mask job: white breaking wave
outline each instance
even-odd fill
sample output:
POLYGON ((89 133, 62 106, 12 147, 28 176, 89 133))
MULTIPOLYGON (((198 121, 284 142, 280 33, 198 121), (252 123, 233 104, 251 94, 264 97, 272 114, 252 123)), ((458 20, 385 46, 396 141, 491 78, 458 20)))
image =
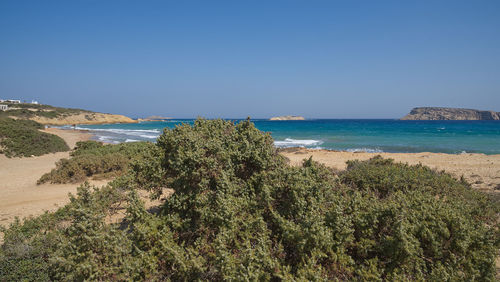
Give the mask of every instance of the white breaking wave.
POLYGON ((111 136, 106 136, 100 135, 102 136, 96 136, 98 140, 104 142, 104 143, 119 144, 120 142, 116 140, 111 136))
POLYGON ((297 147, 316 146, 320 145, 324 142, 320 140, 303 140, 297 139, 287 138, 283 141, 274 141, 275 146, 280 147, 297 147))
POLYGON ((379 149, 365 148, 351 148, 353 149, 348 149, 345 151, 352 152, 359 152, 376 153, 383 153, 383 150, 379 149))
MULTIPOLYGON (((89 130, 89 131, 97 133, 98 137, 101 141, 109 141, 109 139, 114 139, 117 137, 106 136, 100 135, 99 132, 106 132, 126 137, 137 137, 149 139, 155 139, 159 137, 161 133, 161 131, 157 129, 150 130, 132 129, 106 129, 92 128, 80 127, 76 127, 76 129, 85 130, 89 130), (101 138, 105 139, 107 140, 102 140, 101 138)), ((127 139, 133 139, 129 138, 127 139)))
POLYGON ((100 141, 108 141, 112 139, 113 138, 109 136, 105 136, 101 135, 102 136, 97 136, 100 141))
POLYGON ((124 141, 128 143, 129 142, 138 142, 141 140, 131 139, 127 139, 124 141))
POLYGON ((127 134, 131 132, 140 133, 138 132, 154 133, 158 134, 162 131, 158 129, 145 130, 139 129, 106 129, 94 128, 78 127, 77 125, 76 129, 82 130, 97 131, 110 132, 120 134, 127 134))
POLYGON ((137 136, 144 138, 155 139, 159 137, 159 133, 158 135, 147 135, 141 134, 137 136))
POLYGON ((76 129, 87 130, 100 131, 119 132, 135 131, 144 132, 159 132, 162 130, 156 129, 119 129, 113 128, 109 129, 99 128, 91 128, 81 127, 77 126, 76 129))

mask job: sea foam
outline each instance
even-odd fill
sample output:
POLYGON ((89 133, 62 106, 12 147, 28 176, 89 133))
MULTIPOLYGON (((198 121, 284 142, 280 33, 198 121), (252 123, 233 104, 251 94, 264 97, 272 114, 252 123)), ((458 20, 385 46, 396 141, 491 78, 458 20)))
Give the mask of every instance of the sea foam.
POLYGON ((285 140, 281 141, 276 141, 274 142, 275 146, 280 147, 301 147, 316 146, 320 145, 324 142, 320 140, 306 139, 298 139, 286 138, 285 140))
POLYGON ((345 151, 352 152, 358 152, 375 153, 383 153, 383 150, 379 149, 365 148, 350 148, 352 149, 348 149, 345 151))
POLYGON ((158 138, 161 133, 159 129, 146 130, 138 129, 108 129, 96 128, 76 127, 76 129, 84 130, 88 130, 94 133, 99 140, 105 142, 118 143, 123 141, 128 142, 141 141, 136 138, 148 139, 150 140, 158 138), (127 141, 129 140, 135 140, 133 141, 127 141))

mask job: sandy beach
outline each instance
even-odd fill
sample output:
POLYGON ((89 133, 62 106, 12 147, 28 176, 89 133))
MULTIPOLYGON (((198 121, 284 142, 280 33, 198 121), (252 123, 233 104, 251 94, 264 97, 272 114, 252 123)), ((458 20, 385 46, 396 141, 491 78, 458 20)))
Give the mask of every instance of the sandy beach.
MULTIPOLYGON (((17 217, 35 216, 41 214, 45 211, 52 211, 65 204, 69 201, 68 193, 75 193, 79 184, 50 184, 36 185, 37 180, 44 174, 55 168, 55 163, 62 158, 69 158, 69 152, 60 152, 36 157, 24 158, 8 158, 0 154, 0 193, 1 197, 0 206, 0 225, 5 226, 12 222, 17 217)), ((50 133, 55 134, 63 138, 72 149, 77 141, 88 140, 92 135, 81 131, 63 130, 50 128, 43 131, 50 133)), ((91 182, 96 185, 103 185, 107 181, 91 182)))
MULTIPOLYGON (((4 226, 13 221, 15 217, 36 216, 47 210, 52 211, 68 202, 68 193, 74 193, 78 184, 50 184, 36 185, 36 181, 43 175, 55 167, 55 163, 62 158, 70 157, 68 151, 36 157, 26 158, 10 158, 0 155, 0 193, 2 199, 0 203, 0 225, 4 226)), ((475 188, 500 196, 500 155, 468 154, 457 155, 436 153, 380 153, 385 158, 392 158, 399 162, 414 164, 421 163, 430 167, 449 172, 458 178, 463 175, 475 188)), ((326 165, 341 170, 346 168, 346 161, 356 159, 365 160, 380 154, 376 153, 357 153, 322 150, 314 150, 302 148, 291 148, 282 150, 282 154, 290 159, 291 165, 299 165, 303 159, 310 157, 326 165)), ((50 128, 44 131, 61 136, 72 149, 78 141, 87 140, 92 136, 87 131, 65 130, 50 128)), ((107 181, 92 181, 91 183, 97 185, 104 185, 107 181)))
POLYGON ((303 159, 308 158, 312 156, 314 160, 336 169, 341 170, 346 169, 346 161, 355 159, 366 160, 380 154, 383 158, 391 158, 398 162, 407 163, 413 165, 421 163, 422 164, 438 170, 444 170, 458 178, 463 175, 466 180, 471 183, 474 188, 484 191, 494 193, 500 197, 500 155, 470 154, 455 154, 433 153, 426 152, 420 153, 375 153, 353 152, 322 150, 299 148, 282 149, 282 154, 287 157, 292 165, 300 165, 303 159))
MULTIPOLYGON (((16 217, 22 218, 39 215, 46 211, 53 211, 69 202, 68 193, 75 193, 79 184, 50 184, 36 185, 37 180, 44 174, 55 168, 55 163, 62 158, 69 158, 69 152, 61 152, 37 157, 23 158, 10 158, 0 155, 0 193, 1 197, 0 206, 0 226, 5 226, 14 221, 16 217)), ((289 159, 291 165, 300 165, 303 160, 311 156, 315 160, 335 169, 342 170, 346 168, 346 161, 356 159, 365 160, 380 155, 385 158, 391 158, 399 162, 411 164, 423 164, 435 169, 447 171, 458 178, 463 175, 476 189, 493 194, 496 199, 500 199, 500 155, 468 154, 416 153, 357 153, 340 151, 316 150, 301 148, 281 149, 281 154, 289 159)), ((63 138, 72 149, 77 142, 90 139, 91 135, 87 131, 71 130, 63 130, 50 128, 43 131, 54 134, 63 138)), ((120 211, 106 220, 110 222, 117 222, 122 219, 125 211, 120 211)), ((90 181, 91 184, 98 186, 105 185, 108 181, 90 181)), ((147 207, 159 205, 161 200, 147 202, 147 207)), ((500 259, 497 259, 497 272, 500 272, 500 259)), ((167 189, 164 196, 168 196, 172 191, 167 189)), ((0 233, 0 243, 3 237, 0 233)), ((144 199, 148 198, 144 195, 144 199)))

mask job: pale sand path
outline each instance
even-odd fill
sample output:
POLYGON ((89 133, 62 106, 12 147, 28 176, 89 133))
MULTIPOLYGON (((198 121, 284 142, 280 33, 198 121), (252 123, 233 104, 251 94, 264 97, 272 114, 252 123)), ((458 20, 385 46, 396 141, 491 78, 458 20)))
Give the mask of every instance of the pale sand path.
MULTIPOLYGON (((12 222, 16 216, 22 218, 33 215, 34 216, 41 214, 45 211, 53 211, 69 202, 68 193, 75 193, 79 184, 50 184, 36 185, 37 180, 44 174, 55 168, 55 163, 62 158, 69 158, 69 152, 58 152, 60 153, 49 154, 37 157, 23 158, 8 158, 0 154, 0 225, 5 226, 12 222)), ((44 131, 61 136, 68 144, 72 149, 76 142, 89 139, 91 135, 80 131, 62 130, 50 128, 44 131)), ((91 183, 97 185, 104 185, 107 181, 92 181, 91 183)))

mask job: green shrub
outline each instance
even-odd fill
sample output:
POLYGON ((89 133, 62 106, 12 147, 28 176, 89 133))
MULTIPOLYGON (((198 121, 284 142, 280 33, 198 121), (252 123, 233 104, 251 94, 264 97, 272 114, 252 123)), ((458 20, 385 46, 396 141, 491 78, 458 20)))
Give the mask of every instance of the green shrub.
POLYGON ((127 171, 132 160, 139 159, 154 147, 153 143, 143 142, 124 143, 113 145, 107 145, 94 141, 81 141, 76 144, 75 150, 70 153, 71 158, 67 159, 62 159, 56 163, 56 168, 50 172, 45 174, 38 180, 38 184, 49 182, 52 183, 72 183, 81 182, 91 177, 95 179, 102 178, 110 178, 122 175, 127 171))
POLYGON ((88 184, 84 184, 78 188, 77 197, 71 197, 71 202, 67 212, 72 220, 69 225, 60 232, 61 235, 54 251, 49 258, 51 278, 57 280, 75 281, 94 280, 124 280, 129 277, 128 272, 133 268, 128 263, 127 256, 131 250, 131 241, 127 240, 125 232, 111 225, 106 224, 104 220, 107 214, 101 210, 104 198, 95 197, 101 195, 100 191, 92 193, 88 184))
POLYGON ((15 120, 8 118, 0 118, 0 153, 4 153, 8 157, 22 157, 39 156, 44 154, 64 151, 68 151, 69 148, 63 139, 55 135, 39 131, 39 129, 43 129, 43 126, 33 121, 25 120, 15 120))
POLYGON ((39 116, 49 118, 57 118, 72 115, 83 113, 92 113, 92 112, 84 110, 79 109, 63 108, 40 104, 30 104, 24 103, 18 104, 0 103, 9 105, 9 111, 0 111, 0 118, 5 117, 14 117, 22 119, 27 119, 39 116))
POLYGON ((52 213, 47 213, 34 218, 27 218, 22 222, 18 219, 7 228, 0 227, 0 231, 4 233, 3 243, 0 249, 0 281, 30 281, 81 280, 82 275, 92 277, 93 273, 98 273, 99 277, 105 277, 105 273, 111 273, 115 280, 120 277, 114 267, 112 271, 103 267, 95 268, 94 264, 106 259, 95 255, 94 252, 106 249, 106 253, 100 253, 110 258, 120 255, 119 249, 126 248, 128 240, 125 236, 120 237, 121 232, 117 226, 109 226, 105 224, 104 217, 113 214, 125 199, 123 192, 112 184, 101 188, 91 187, 87 182, 78 187, 77 196, 70 195, 70 203, 52 213), (62 258, 65 256, 71 256, 71 258, 62 258), (115 242, 113 246, 109 242, 115 242))
POLYGON ((75 147, 71 153, 70 151, 70 156, 75 156, 83 154, 88 154, 92 151, 96 151, 103 147, 105 145, 101 142, 93 141, 94 140, 89 140, 87 141, 78 141, 75 146, 75 147))
MULTIPOLYGON (((31 252, 19 266, 21 273, 29 264, 34 271, 44 260, 50 267, 39 270, 52 280, 120 280, 125 279, 158 281, 169 280, 372 280, 491 281, 495 279, 495 259, 499 248, 498 207, 491 204, 485 196, 447 174, 421 166, 410 166, 379 158, 364 161, 349 162, 347 170, 338 174, 311 159, 307 160, 299 167, 290 167, 277 152, 269 135, 261 133, 248 120, 236 124, 227 121, 198 119, 193 126, 184 125, 165 130, 155 146, 132 163, 130 173, 117 179, 108 187, 91 191, 88 185, 80 186, 78 197, 72 197, 70 204, 56 213, 66 215, 51 225, 50 229, 29 222, 12 226, 7 231, 0 259, 2 264, 24 253, 22 248, 26 243, 31 252), (162 187, 172 187, 175 191, 154 213, 147 210, 135 189, 148 189, 158 198, 162 187), (119 225, 105 225, 104 217, 123 197, 124 191, 129 191, 126 219, 119 225), (44 246, 33 242, 47 242, 43 250, 33 251, 44 246), (11 248, 12 243, 22 247, 11 248)), ((105 150, 105 146, 89 143, 80 145, 73 158, 84 155, 86 150, 105 150)), ((1 266, 8 271, 3 277, 20 277, 12 266, 1 266)))
POLYGON ((28 218, 21 222, 17 217, 15 222, 11 223, 9 228, 1 230, 4 234, 3 243, 0 249, 0 281, 51 281, 49 271, 48 257, 52 255, 56 248, 57 243, 62 222, 69 219, 67 212, 68 208, 64 207, 53 213, 46 213, 35 218, 28 218))
POLYGON ((343 183, 358 190, 374 193, 377 197, 382 199, 391 195, 397 192, 408 193, 413 191, 426 192, 438 198, 448 199, 457 202, 461 202, 465 205, 473 207, 472 211, 477 218, 477 220, 488 221, 494 220, 500 210, 499 207, 489 200, 486 194, 480 193, 472 189, 470 185, 463 180, 458 181, 451 175, 442 171, 436 171, 422 165, 417 165, 411 166, 407 164, 396 163, 391 159, 384 159, 378 156, 366 161, 348 161, 346 171, 341 174, 341 179, 343 183))
MULTIPOLYGON (((168 239, 167 248, 150 244, 141 251, 148 253, 153 259, 167 254, 178 246, 184 246, 188 252, 175 251, 182 259, 198 262, 179 273, 178 266, 188 264, 182 260, 163 264, 159 260, 155 270, 162 269, 157 275, 175 279, 189 277, 195 279, 233 279, 237 277, 252 279, 362 279, 401 279, 488 280, 494 277, 494 258, 498 249, 498 233, 494 227, 497 211, 484 195, 472 190, 468 184, 453 179, 450 175, 421 166, 409 166, 378 158, 363 162, 350 162, 347 171, 337 177, 327 168, 308 159, 301 168, 288 167, 276 152, 268 135, 261 134, 248 121, 235 125, 229 122, 199 120, 192 126, 184 125, 164 132, 157 141, 161 154, 160 161, 152 165, 134 166, 140 170, 145 169, 153 173, 141 180, 137 186, 172 187, 175 191, 162 208, 160 217, 140 217, 141 238, 133 241, 157 242, 161 238, 147 237, 150 232, 156 234, 159 227, 168 239), (149 220, 162 223, 148 224, 149 220)), ((145 176, 142 170, 135 174, 145 176)))

